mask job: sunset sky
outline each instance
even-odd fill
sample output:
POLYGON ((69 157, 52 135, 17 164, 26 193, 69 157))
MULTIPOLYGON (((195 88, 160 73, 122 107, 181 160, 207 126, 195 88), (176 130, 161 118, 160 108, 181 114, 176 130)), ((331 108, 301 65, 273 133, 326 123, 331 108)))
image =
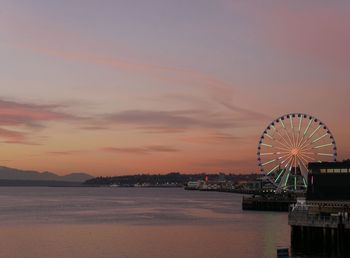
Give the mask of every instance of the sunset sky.
POLYGON ((189 172, 257 172, 256 148, 261 133, 273 119, 290 112, 302 112, 316 116, 328 125, 336 139, 340 159, 350 157, 350 1, 318 1, 148 0, 117 0, 93 1, 87 0, 61 1, 41 0, 31 1, 1 0, 0 17, 0 131, 1 150, 0 165, 42 171, 48 170, 61 174, 82 171, 95 175, 117 175, 143 172, 162 173, 174 171, 189 172))

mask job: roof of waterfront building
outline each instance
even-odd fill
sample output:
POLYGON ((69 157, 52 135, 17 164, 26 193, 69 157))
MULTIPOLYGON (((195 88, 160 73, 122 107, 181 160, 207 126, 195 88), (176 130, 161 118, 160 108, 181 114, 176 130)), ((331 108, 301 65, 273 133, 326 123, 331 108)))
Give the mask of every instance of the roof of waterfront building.
POLYGON ((348 159, 346 160, 334 162, 312 162, 308 164, 308 168, 312 173, 319 172, 323 172, 320 170, 325 169, 348 169, 348 172, 350 172, 350 159, 348 159))

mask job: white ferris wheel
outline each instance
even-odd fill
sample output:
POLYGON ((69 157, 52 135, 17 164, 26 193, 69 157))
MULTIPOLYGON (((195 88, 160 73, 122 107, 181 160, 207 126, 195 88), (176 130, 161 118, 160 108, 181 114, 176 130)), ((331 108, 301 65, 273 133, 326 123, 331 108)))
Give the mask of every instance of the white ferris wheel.
POLYGON ((275 186, 278 191, 284 190, 289 191, 302 191, 307 187, 308 163, 311 162, 336 161, 337 153, 337 149, 335 140, 329 128, 321 121, 315 117, 306 114, 296 113, 291 113, 282 116, 271 122, 263 132, 259 141, 257 155, 258 162, 261 172, 265 173, 270 182, 275 186))

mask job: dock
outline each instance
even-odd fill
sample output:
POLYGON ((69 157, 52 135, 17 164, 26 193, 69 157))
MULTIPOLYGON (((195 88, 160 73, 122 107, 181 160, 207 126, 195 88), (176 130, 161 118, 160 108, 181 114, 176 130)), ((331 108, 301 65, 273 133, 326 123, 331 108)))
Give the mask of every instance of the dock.
POLYGON ((269 195, 254 195, 249 197, 243 196, 242 201, 242 209, 245 210, 266 211, 273 211, 288 212, 290 208, 291 205, 296 203, 296 199, 292 197, 287 196, 269 195))

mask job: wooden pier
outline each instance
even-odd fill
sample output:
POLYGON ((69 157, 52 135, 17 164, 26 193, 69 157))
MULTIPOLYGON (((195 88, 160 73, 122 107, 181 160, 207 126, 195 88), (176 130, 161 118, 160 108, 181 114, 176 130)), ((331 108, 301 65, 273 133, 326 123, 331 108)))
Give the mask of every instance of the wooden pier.
POLYGON ((350 232, 349 203, 345 203, 341 204, 336 202, 311 202, 303 205, 296 204, 291 210, 289 214, 289 224, 291 227, 291 244, 294 251, 302 250, 304 254, 308 252, 315 254, 316 253, 328 254, 331 257, 350 257, 350 232))

